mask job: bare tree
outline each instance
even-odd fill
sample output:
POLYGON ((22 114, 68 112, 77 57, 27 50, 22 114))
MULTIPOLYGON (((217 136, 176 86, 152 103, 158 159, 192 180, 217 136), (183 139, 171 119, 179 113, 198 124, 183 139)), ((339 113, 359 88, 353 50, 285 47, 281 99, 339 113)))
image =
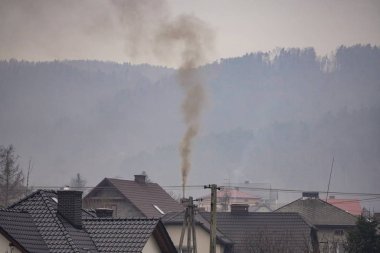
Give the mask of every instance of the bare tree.
POLYGON ((23 173, 19 166, 18 162, 17 164, 18 157, 15 153, 14 146, 10 145, 6 148, 0 145, 0 205, 4 206, 8 206, 12 201, 16 200, 22 196, 23 196, 25 186, 23 184, 24 178, 23 173))
POLYGON ((84 191, 85 189, 86 184, 86 180, 85 180, 81 177, 80 173, 77 173, 76 177, 72 178, 71 180, 70 187, 75 188, 75 190, 77 190, 84 191))

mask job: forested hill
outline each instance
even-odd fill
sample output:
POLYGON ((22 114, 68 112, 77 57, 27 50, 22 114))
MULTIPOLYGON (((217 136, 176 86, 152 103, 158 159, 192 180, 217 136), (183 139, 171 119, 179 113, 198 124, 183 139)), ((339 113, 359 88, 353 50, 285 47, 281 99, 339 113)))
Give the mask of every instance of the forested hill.
MULTIPOLYGON (((380 192, 380 99, 380 51, 379 47, 358 45, 351 47, 339 47, 332 57, 317 57, 313 49, 279 49, 269 53, 254 53, 235 58, 224 59, 199 68, 205 81, 208 100, 202 119, 201 133, 194 143, 193 168, 189 175, 190 184, 207 184, 211 177, 213 182, 238 181, 269 182, 275 187, 314 189, 326 189, 332 156, 335 156, 335 169, 332 181, 332 190, 370 192, 380 192)), ((181 108, 182 92, 176 80, 176 70, 146 65, 119 64, 108 62, 82 61, 28 62, 12 60, 0 62, 0 145, 13 144, 25 169, 28 159, 33 158, 34 168, 31 179, 34 185, 53 185, 62 184, 78 172, 93 186, 104 176, 129 178, 144 170, 154 180, 162 184, 180 185, 178 146, 183 130, 181 108)))

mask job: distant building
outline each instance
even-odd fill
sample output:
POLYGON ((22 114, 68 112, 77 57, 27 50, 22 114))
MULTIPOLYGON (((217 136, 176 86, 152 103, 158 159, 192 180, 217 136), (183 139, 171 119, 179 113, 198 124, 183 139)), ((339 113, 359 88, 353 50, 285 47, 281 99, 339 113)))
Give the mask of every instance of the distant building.
POLYGON ((330 196, 327 200, 328 203, 333 205, 351 214, 356 216, 360 216, 361 215, 363 210, 361 206, 360 201, 357 199, 338 199, 334 197, 336 196, 330 196))
POLYGON ((300 214, 310 223, 318 229, 317 236, 318 234, 319 247, 322 252, 333 252, 340 253, 344 252, 344 245, 346 240, 345 236, 348 230, 353 228, 356 223, 357 217, 319 198, 319 192, 304 192, 302 198, 296 200, 274 211, 277 212, 296 212, 300 214))
MULTIPOLYGON (((222 211, 228 212, 231 210, 230 207, 233 204, 246 204, 249 206, 256 206, 261 202, 261 198, 246 192, 240 191, 239 188, 228 188, 226 187, 217 192, 217 211, 219 211, 224 212, 222 211)), ((207 195, 207 196, 202 197, 202 201, 199 203, 199 207, 204 209, 206 211, 210 211, 211 195, 207 195)))
POLYGON ((103 179, 100 183, 85 196, 83 202, 85 208, 109 208, 113 210, 114 217, 124 218, 129 217, 160 217, 169 212, 179 212, 184 209, 182 205, 171 197, 163 188, 156 183, 146 182, 146 175, 135 175, 135 181, 129 180, 107 178, 103 179))

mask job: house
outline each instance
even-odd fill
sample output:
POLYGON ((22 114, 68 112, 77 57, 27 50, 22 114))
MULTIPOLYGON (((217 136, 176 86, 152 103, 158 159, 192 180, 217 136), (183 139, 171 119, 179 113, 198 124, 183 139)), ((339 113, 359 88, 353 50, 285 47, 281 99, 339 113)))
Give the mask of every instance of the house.
POLYGON ((277 212, 296 212, 302 215, 306 220, 317 228, 318 232, 317 232, 319 244, 320 252, 344 252, 345 236, 348 230, 354 227, 357 219, 357 217, 319 198, 319 192, 304 192, 301 198, 294 201, 274 211, 277 212))
POLYGON ((333 205, 351 214, 356 216, 360 216, 362 213, 362 208, 359 200, 357 199, 338 199, 334 197, 336 196, 330 196, 327 200, 328 203, 333 205))
MULTIPOLYGON (((173 242, 177 249, 179 248, 180 238, 181 233, 184 219, 185 212, 184 211, 180 212, 175 212, 169 213, 163 216, 162 220, 173 242)), ((196 237, 197 245, 197 252, 210 252, 210 225, 208 221, 204 217, 197 213, 194 218, 195 222, 196 237)), ((216 253, 228 253, 232 252, 233 243, 234 242, 227 237, 217 229, 216 236, 216 253)), ((185 230, 184 238, 187 238, 187 233, 185 230)), ((185 241, 183 245, 187 245, 185 241)))
POLYGON ((177 252, 162 222, 158 219, 150 218, 116 219, 112 218, 112 211, 108 209, 99 209, 94 212, 90 212, 82 209, 82 192, 69 190, 63 191, 53 191, 39 190, 7 208, 0 211, 0 252, 42 252, 63 253, 68 252, 87 253, 139 252, 144 253, 177 252))
MULTIPOLYGON (((226 212, 230 211, 230 208, 231 204, 247 204, 250 206, 254 206, 258 205, 261 201, 261 198, 246 192, 240 191, 239 188, 228 188, 226 187, 217 192, 217 211, 226 211, 226 212)), ((205 208, 203 209, 210 212, 211 195, 207 195, 207 196, 202 197, 202 201, 199 205, 200 208, 205 208)))
POLYGON ((160 186, 156 183, 146 182, 146 175, 135 175, 135 181, 129 180, 107 178, 103 179, 100 183, 85 196, 83 202, 85 208, 109 208, 113 210, 114 217, 124 218, 129 217, 160 217, 169 212, 179 212, 184 210, 183 206, 175 200, 160 186))
MULTIPOLYGON (((253 212, 248 212, 249 205, 245 204, 233 204, 231 207, 231 212, 217 212, 216 217, 216 224, 219 231, 233 242, 233 253, 244 253, 257 252, 268 253, 287 252, 295 253, 318 252, 318 243, 316 237, 316 228, 305 220, 300 214, 296 213, 253 212)), ((208 221, 210 221, 211 215, 209 212, 201 212, 200 215, 208 221)))

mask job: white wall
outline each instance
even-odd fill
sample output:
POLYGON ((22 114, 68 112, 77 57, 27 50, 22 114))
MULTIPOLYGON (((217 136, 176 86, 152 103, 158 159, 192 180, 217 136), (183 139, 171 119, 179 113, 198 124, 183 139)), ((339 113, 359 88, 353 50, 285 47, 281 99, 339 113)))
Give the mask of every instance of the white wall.
POLYGON ((14 248, 12 252, 10 249, 9 244, 10 243, 1 233, 0 236, 0 252, 3 253, 21 253, 21 251, 20 251, 16 248, 14 248))
POLYGON ((156 240, 155 239, 153 235, 152 234, 144 247, 142 251, 142 253, 161 253, 161 252, 158 245, 156 240))
MULTIPOLYGON (((197 251, 200 252, 209 252, 210 250, 210 234, 204 229, 198 225, 196 227, 197 251)), ((182 229, 182 225, 165 225, 166 229, 170 236, 175 246, 178 248, 182 229)), ((222 245, 218 244, 216 246, 216 253, 223 253, 224 249, 222 245)), ((187 234, 185 231, 183 246, 186 246, 187 240, 187 234)))

